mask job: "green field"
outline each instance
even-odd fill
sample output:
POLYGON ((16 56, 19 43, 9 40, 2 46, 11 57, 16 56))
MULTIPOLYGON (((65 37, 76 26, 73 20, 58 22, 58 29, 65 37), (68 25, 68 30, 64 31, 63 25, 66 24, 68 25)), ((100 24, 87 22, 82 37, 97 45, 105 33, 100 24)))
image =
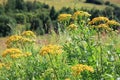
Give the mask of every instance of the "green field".
MULTIPOLYGON (((51 6, 56 6, 54 7, 58 10, 62 8, 62 7, 66 7, 77 8, 82 8, 80 7, 87 8, 92 8, 103 9, 108 6, 102 5, 98 5, 86 3, 85 2, 84 4, 85 0, 36 0, 47 4, 49 4, 51 6), (66 3, 67 3, 67 4, 66 5, 66 3)), ((120 5, 118 4, 120 4, 120 0, 103 0, 106 1, 110 1, 112 3, 120 5)), ((24 0, 27 1, 34 1, 32 0, 24 0)))
MULTIPOLYGON (((66 7, 77 8, 77 9, 82 7, 85 8, 92 8, 103 9, 108 6, 102 5, 98 5, 86 3, 85 2, 84 4, 85 0, 79 0, 81 1, 77 0, 35 0, 37 1, 39 1, 43 3, 49 4, 51 6, 56 6, 54 7, 58 10, 62 8, 62 7, 66 7), (67 4, 66 5, 66 3, 67 3, 67 4)), ((110 1, 111 3, 118 4, 119 6, 120 2, 119 0, 110 0, 110 1)), ((0 0, 0 3, 6 2, 6 0, 0 0)), ((34 1, 34 0, 24 0, 27 1, 34 1)), ((109 0, 105 0, 105 1, 109 1, 109 0)))
MULTIPOLYGON (((105 9, 106 5, 99 5, 84 3, 84 0, 36 0, 50 5, 55 7, 58 11, 53 10, 53 8, 49 8, 44 4, 39 3, 39 6, 35 6, 36 3, 25 3, 24 1, 19 3, 15 0, 13 1, 14 5, 11 5, 11 3, 3 8, 3 13, 1 8, 0 11, 0 25, 0 55, 0 80, 119 80, 120 78, 120 20, 113 17, 120 18, 119 14, 119 10, 111 10, 111 8, 105 9), (74 11, 70 13, 63 13, 59 12, 62 7, 81 8, 81 7, 91 9, 96 7, 96 11, 92 10, 90 12, 78 10, 76 11, 72 9, 74 11), (101 14, 100 13, 104 13, 104 16, 101 14), (114 12, 117 14, 114 16, 114 12), (26 5, 22 5, 23 3, 26 5)), ((118 0, 110 0, 115 4, 119 2, 118 0)), ((0 0, 1 5, 4 1, 2 0, 0 0)), ((24 0, 27 1, 35 1, 33 0, 24 0)))

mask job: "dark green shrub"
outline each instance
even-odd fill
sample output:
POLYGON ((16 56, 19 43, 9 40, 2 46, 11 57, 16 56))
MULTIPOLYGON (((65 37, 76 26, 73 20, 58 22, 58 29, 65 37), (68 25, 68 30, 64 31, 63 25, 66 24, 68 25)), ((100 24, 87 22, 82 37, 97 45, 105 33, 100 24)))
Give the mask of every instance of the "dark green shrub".
POLYGON ((38 14, 37 16, 41 21, 42 19, 43 24, 43 28, 45 32, 45 33, 49 33, 50 28, 51 24, 51 20, 49 16, 49 14, 44 12, 45 13, 38 14))
POLYGON ((61 13, 67 13, 72 14, 73 13, 73 9, 69 8, 71 7, 66 8, 68 7, 64 7, 58 12, 61 13))
POLYGON ((26 16, 26 22, 29 23, 32 21, 32 20, 36 15, 31 12, 30 14, 30 12, 25 14, 26 16))
POLYGON ((20 10, 25 10, 25 4, 24 0, 16 0, 15 3, 16 3, 15 8, 15 9, 20 10))
POLYGON ((27 1, 26 4, 26 8, 28 12, 32 11, 33 9, 33 3, 31 1, 27 1))
POLYGON ((18 24, 22 24, 26 23, 26 16, 22 13, 19 13, 15 14, 15 19, 18 24))
POLYGON ((103 16, 105 16, 109 18, 109 19, 113 19, 114 9, 115 8, 110 7, 106 7, 102 12, 103 16))
POLYGON ((105 4, 106 5, 110 5, 111 4, 110 1, 106 1, 105 4))
POLYGON ((103 0, 86 0, 87 3, 92 3, 96 4, 101 5, 104 3, 103 0))
POLYGON ((0 37, 5 36, 7 36, 11 34, 11 26, 10 28, 9 24, 14 23, 13 19, 5 15, 0 15, 0 37))
POLYGON ((48 5, 44 3, 43 6, 43 8, 49 9, 49 5, 48 5))
POLYGON ((36 33, 38 34, 42 34, 40 35, 44 34, 43 25, 42 21, 38 18, 34 18, 31 23, 30 30, 38 32, 36 33))
POLYGON ((8 0, 5 6, 5 10, 6 12, 15 10, 16 2, 16 0, 8 0))
POLYGON ((55 9, 52 5, 50 12, 49 17, 50 15, 51 20, 56 20, 57 18, 57 14, 55 9))
POLYGON ((0 6, 0 14, 3 14, 4 12, 4 8, 1 4, 0 6))
POLYGON ((33 8, 34 10, 42 8, 42 3, 35 0, 33 3, 33 8))

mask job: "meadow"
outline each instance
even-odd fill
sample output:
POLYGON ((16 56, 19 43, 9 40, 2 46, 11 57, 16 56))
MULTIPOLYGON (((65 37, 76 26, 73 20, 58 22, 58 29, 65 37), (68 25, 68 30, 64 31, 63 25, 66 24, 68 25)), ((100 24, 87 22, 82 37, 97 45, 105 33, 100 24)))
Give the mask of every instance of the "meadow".
MULTIPOLYGON (((120 38, 119 29, 120 23, 114 20, 110 20, 109 18, 102 16, 97 17, 90 20, 90 16, 93 15, 87 12, 81 11, 77 11, 73 14, 60 14, 58 17, 58 24, 59 28, 57 33, 53 30, 50 31, 52 32, 48 35, 41 36, 37 36, 35 32, 31 31, 24 31, 18 34, 14 34, 8 37, 7 37, 6 41, 2 41, 5 42, 6 48, 1 52, 0 61, 0 80, 119 80, 120 76, 120 71, 119 73, 120 67, 120 41, 119 43, 120 38)), ((5 39, 0 39, 3 40, 5 39)))
MULTIPOLYGON (((98 5, 90 3, 84 3, 85 0, 36 0, 37 2, 32 2, 35 0, 10 0, 6 3, 6 0, 0 0, 1 4, 7 4, 0 6, 0 80, 119 80, 120 78, 120 25, 119 20, 120 22, 119 9, 120 9, 119 5, 120 1, 118 0, 111 0, 109 1, 112 3, 108 5, 102 4, 103 5, 98 5), (71 7, 69 8, 62 8, 64 7, 71 7), (83 7, 83 10, 79 9, 83 7)), ((104 0, 105 2, 110 0, 104 0)))
MULTIPOLYGON (((83 7, 84 8, 92 9, 93 8, 100 9, 101 10, 107 8, 105 7, 109 7, 105 5, 99 5, 93 4, 85 3, 85 0, 36 0, 37 1, 48 4, 48 5, 53 6, 57 9, 55 10, 59 10, 63 7, 67 7, 76 8, 78 9, 83 7), (66 3, 67 3, 67 4, 66 5, 66 3)), ((120 3, 120 1, 118 0, 110 0, 111 3, 114 3, 119 5, 120 3)), ((6 2, 8 0, 0 0, 1 5, 2 4, 6 2)), ((29 1, 33 2, 34 0, 23 0, 25 1, 29 1)), ((108 0, 103 0, 106 1, 110 1, 108 0)))

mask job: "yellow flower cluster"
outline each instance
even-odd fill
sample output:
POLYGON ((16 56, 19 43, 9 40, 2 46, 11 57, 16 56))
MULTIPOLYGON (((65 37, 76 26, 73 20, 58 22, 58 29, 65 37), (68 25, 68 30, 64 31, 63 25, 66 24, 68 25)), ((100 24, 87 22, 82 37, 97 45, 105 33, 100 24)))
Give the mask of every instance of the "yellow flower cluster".
POLYGON ((21 54, 15 53, 17 54, 11 54, 11 56, 9 57, 14 58, 18 58, 23 57, 27 57, 33 55, 30 53, 25 53, 21 54))
POLYGON ((20 42, 23 43, 31 43, 36 41, 26 38, 21 38, 20 42))
POLYGON ((62 47, 57 45, 50 45, 52 44, 45 46, 41 48, 40 53, 40 55, 53 54, 61 54, 62 52, 62 47))
POLYGON ((2 53, 2 57, 6 57, 7 55, 16 54, 17 53, 18 54, 22 54, 22 51, 18 49, 14 48, 9 48, 11 49, 7 49, 2 53))
POLYGON ((10 69, 10 65, 12 65, 10 63, 6 63, 0 62, 0 69, 4 67, 7 69, 10 69))
POLYGON ((23 37, 30 38, 36 38, 36 35, 31 31, 25 31, 21 34, 23 37))
POLYGON ((10 42, 15 42, 13 43, 18 42, 21 40, 22 36, 14 35, 12 36, 11 36, 7 39, 6 44, 9 45, 12 43, 10 42))
POLYGON ((96 25, 103 24, 109 21, 110 20, 106 17, 95 17, 97 18, 93 18, 92 21, 89 22, 90 25, 96 25))
POLYGON ((72 15, 70 14, 60 14, 58 17, 58 21, 66 21, 70 20, 72 15))
POLYGON ((77 64, 77 65, 71 67, 72 71, 73 71, 73 75, 77 76, 78 75, 82 72, 86 70, 91 72, 95 72, 94 71, 93 67, 86 65, 81 64, 77 64))
POLYGON ((110 26, 110 27, 115 26, 120 26, 120 23, 119 23, 114 20, 109 20, 106 24, 110 26))
POLYGON ((0 69, 4 67, 5 65, 5 63, 1 63, 0 61, 0 69))
POLYGON ((73 24, 70 25, 66 28, 71 31, 72 30, 76 30, 78 28, 77 25, 73 24))
POLYGON ((111 31, 113 27, 115 27, 120 26, 120 23, 119 23, 114 20, 109 20, 108 18, 104 17, 95 17, 97 18, 93 18, 92 21, 89 22, 90 25, 94 25, 97 26, 93 28, 103 29, 109 31, 111 31))
POLYGON ((17 35, 13 35, 8 38, 6 42, 7 48, 9 48, 14 47, 12 46, 17 47, 23 45, 25 45, 27 43, 34 43, 35 42, 34 38, 36 37, 34 33, 31 31, 26 31, 22 33, 22 36, 17 35), (15 45, 16 46, 14 46, 14 45, 15 45))
POLYGON ((26 52, 28 53, 24 53, 20 50, 16 48, 9 48, 11 49, 7 49, 2 53, 2 57, 6 57, 8 55, 12 58, 19 58, 23 56, 26 57, 31 55, 33 54, 26 52))
POLYGON ((97 26, 95 26, 96 29, 103 30, 111 31, 112 29, 106 24, 101 24, 97 26))
POLYGON ((82 11, 78 11, 74 13, 72 17, 74 20, 78 19, 78 17, 90 17, 92 15, 87 12, 82 11))

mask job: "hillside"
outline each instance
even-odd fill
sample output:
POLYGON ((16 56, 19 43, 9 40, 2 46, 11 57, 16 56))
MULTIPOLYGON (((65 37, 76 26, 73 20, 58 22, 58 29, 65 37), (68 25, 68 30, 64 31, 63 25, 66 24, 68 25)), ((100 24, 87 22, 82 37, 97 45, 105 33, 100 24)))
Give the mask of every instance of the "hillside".
MULTIPOLYGON (((43 3, 49 4, 51 6, 56 6, 54 7, 58 10, 62 8, 62 7, 66 7, 77 8, 82 8, 80 7, 88 8, 92 8, 103 9, 108 6, 102 5, 98 5, 86 3, 85 2, 84 4, 85 0, 35 0, 37 1, 39 1, 43 3), (67 3, 67 4, 66 5, 66 3, 67 3)), ((120 5, 120 0, 103 0, 106 1, 110 1, 110 2, 115 4, 120 5)), ((1 5, 2 4, 6 2, 8 0, 0 0, 1 5)), ((27 1, 34 1, 34 0, 24 0, 27 1)))
MULTIPOLYGON (((37 1, 39 1, 43 3, 49 4, 51 6, 56 6, 54 7, 58 10, 62 8, 62 7, 66 7, 77 8, 82 8, 80 7, 88 8, 92 8, 103 9, 107 7, 106 5, 99 5, 87 3, 83 3, 86 1, 84 0, 35 0, 37 1), (67 3, 67 4, 66 5, 66 3, 67 3)), ((106 1, 110 1, 112 3, 120 5, 118 4, 120 4, 120 0, 103 0, 106 1)), ((34 1, 34 0, 24 0, 27 1, 34 1)))

